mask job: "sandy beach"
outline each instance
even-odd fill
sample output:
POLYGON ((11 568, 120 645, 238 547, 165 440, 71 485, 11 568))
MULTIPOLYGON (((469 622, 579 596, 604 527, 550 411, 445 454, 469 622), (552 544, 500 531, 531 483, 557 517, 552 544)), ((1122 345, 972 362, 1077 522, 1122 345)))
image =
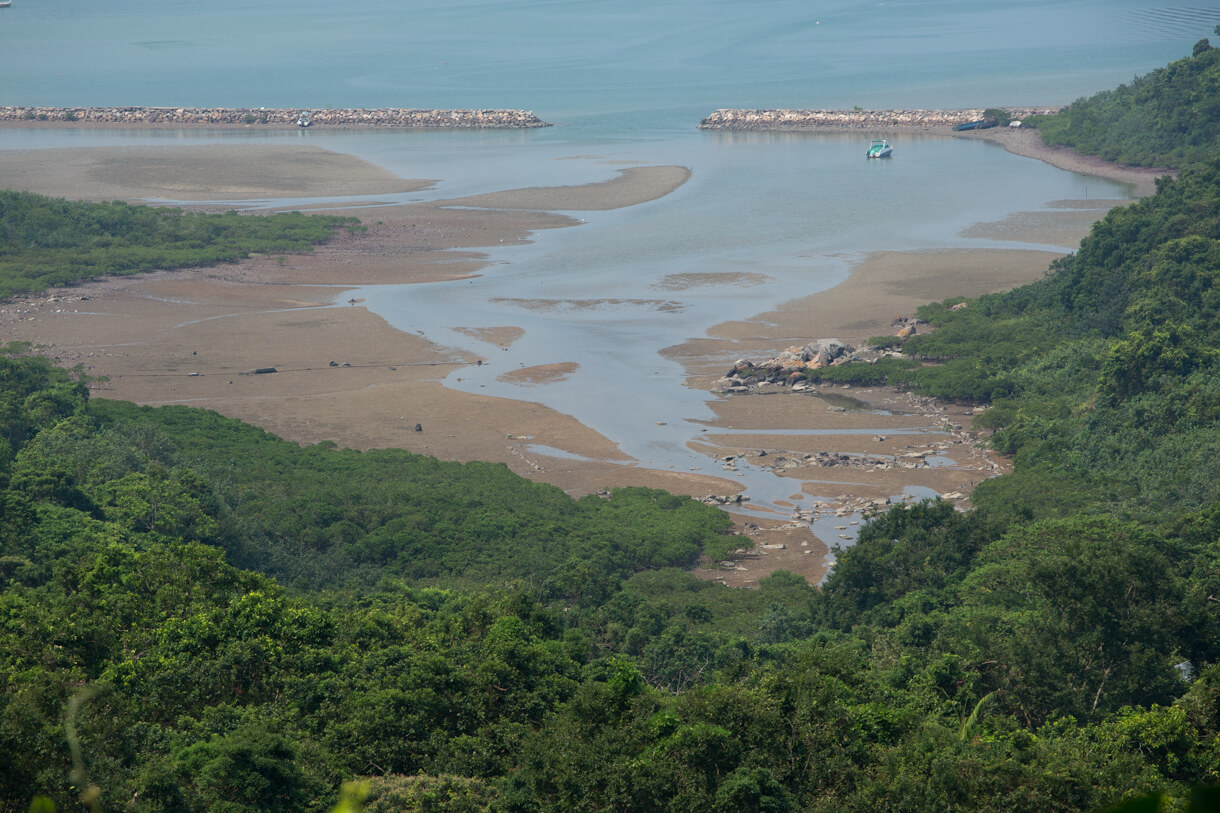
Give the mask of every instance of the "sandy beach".
MULTIPOLYGON (((396 330, 341 293, 343 287, 459 279, 479 272, 486 260, 479 248, 527 240, 531 232, 574 224, 567 212, 625 207, 662 197, 685 183, 690 171, 675 165, 621 169, 610 181, 576 187, 520 189, 437 203, 379 207, 364 234, 344 234, 310 254, 256 257, 234 265, 97 281, 0 304, 0 338, 28 342, 67 366, 81 364, 94 381, 93 396, 214 409, 303 444, 329 440, 354 448, 398 447, 444 459, 497 461, 532 479, 553 483, 575 494, 624 485, 644 485, 697 496, 734 494, 737 463, 768 466, 792 480, 792 516, 744 509, 738 527, 759 543, 755 555, 705 575, 744 586, 782 566, 817 582, 824 574, 827 535, 847 536, 849 516, 913 484, 966 501, 975 482, 1005 469, 970 430, 970 411, 884 390, 754 393, 717 399, 714 440, 692 444, 711 461, 699 471, 657 471, 635 466, 614 442, 567 416, 534 402, 476 395, 445 388, 438 379, 479 360, 396 330), (770 432, 796 428, 840 430, 819 440, 770 432), (809 503, 813 495, 834 492, 836 499, 820 507, 809 503), (563 451, 564 458, 530 451, 538 445, 563 451), (821 539, 814 537, 806 520, 816 513, 821 539)), ((424 188, 428 180, 397 178, 359 159, 311 147, 227 145, 0 151, 0 177, 6 187, 88 200, 161 198, 194 201, 334 195, 368 197, 424 188)), ((727 323, 664 352, 684 365, 688 386, 707 389, 736 358, 765 359, 784 347, 831 336, 853 344, 890 331, 892 319, 928 301, 1006 289, 1041 277, 1055 253, 1034 251, 939 251, 877 254, 864 259, 841 286, 743 321, 727 323)), ((977 226, 1025 234, 1040 228, 1079 239, 1114 201, 1063 202, 1063 217, 977 226)), ((507 347, 520 338, 520 329, 501 323, 455 326, 507 347)), ((572 371, 559 364, 513 372, 524 391, 572 371)), ((1151 173, 1109 167, 1107 176, 1151 191, 1151 173)), ((1025 132, 995 133, 1012 152, 1039 153, 1025 132)), ((1103 174, 1096 166, 1079 166, 1071 171, 1103 174)), ((1038 158, 1064 160, 1045 148, 1038 158)))

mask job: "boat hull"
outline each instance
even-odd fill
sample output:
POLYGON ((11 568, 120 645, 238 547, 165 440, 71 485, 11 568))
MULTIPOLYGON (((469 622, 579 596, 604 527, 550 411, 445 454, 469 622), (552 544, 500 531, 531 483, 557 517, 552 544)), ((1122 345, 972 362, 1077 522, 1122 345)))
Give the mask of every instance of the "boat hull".
POLYGON ((870 147, 866 153, 866 158, 887 158, 891 156, 892 152, 891 146, 885 140, 876 140, 870 147))

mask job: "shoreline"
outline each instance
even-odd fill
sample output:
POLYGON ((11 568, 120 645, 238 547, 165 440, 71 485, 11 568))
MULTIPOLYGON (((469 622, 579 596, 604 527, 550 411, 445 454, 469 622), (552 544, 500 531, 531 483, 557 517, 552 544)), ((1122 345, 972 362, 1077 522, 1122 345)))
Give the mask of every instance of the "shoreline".
MULTIPOLYGON (((845 511, 863 509, 914 484, 966 500, 973 482, 996 473, 1003 464, 989 454, 974 458, 977 439, 968 432, 970 411, 882 391, 766 392, 720 398, 695 449, 708 457, 698 471, 649 470, 633 464, 612 441, 574 419, 530 400, 528 390, 567 368, 522 371, 524 389, 516 400, 450 390, 440 382, 451 370, 480 360, 397 330, 340 292, 356 286, 461 279, 485 270, 483 247, 528 240, 531 232, 576 224, 563 210, 625 207, 663 196, 685 183, 690 170, 673 166, 630 168, 609 181, 572 187, 507 190, 476 198, 382 207, 366 234, 342 235, 309 254, 253 258, 234 265, 102 280, 4 303, 0 308, 0 337, 33 342, 44 354, 107 379, 94 385, 94 394, 148 404, 181 404, 214 409, 301 444, 330 440, 351 448, 397 447, 443 459, 500 461, 522 475, 580 495, 609 487, 640 485, 698 497, 736 494, 735 460, 767 466, 793 482, 785 514, 738 506, 738 528, 759 543, 755 557, 700 575, 745 587, 777 568, 789 569, 816 583, 825 574, 826 539, 849 534, 845 511), (953 443, 962 466, 861 466, 818 463, 862 456, 925 461, 943 443, 953 443), (276 375, 243 375, 265 366, 279 369, 276 375), (809 506, 810 499, 833 494, 832 504, 809 506), (806 520, 818 510, 817 537, 806 520)), ((735 357, 765 358, 813 324, 846 340, 886 333, 893 315, 950 295, 1005 289, 1043 276, 1049 255, 1041 252, 934 251, 870 255, 834 290, 788 302, 777 312, 710 327, 706 336, 663 351, 686 369, 686 385, 708 390, 735 357)), ((301 181, 290 170, 301 149, 174 147, 178 175, 160 159, 153 170, 140 169, 159 147, 0 151, 0 171, 21 171, 31 191, 61 185, 83 199, 137 198, 171 183, 180 197, 206 200, 239 154, 244 186, 287 198, 298 185, 325 185, 354 177, 352 192, 428 182, 400 180, 359 159, 308 146, 309 179, 301 181)), ((511 348, 521 330, 498 322, 457 326, 511 348)), ((1094 201, 1075 229, 1104 214, 1107 203, 1094 201)))
POLYGON ((1099 157, 1080 154, 1069 148, 1045 145, 1036 129, 1020 128, 995 128, 987 130, 960 132, 950 132, 951 137, 984 140, 999 144, 1011 153, 1038 160, 1066 171, 1107 179, 1131 185, 1136 197, 1148 197, 1156 192, 1156 179, 1163 176, 1176 177, 1178 171, 1168 168, 1147 168, 1116 164, 1099 157))

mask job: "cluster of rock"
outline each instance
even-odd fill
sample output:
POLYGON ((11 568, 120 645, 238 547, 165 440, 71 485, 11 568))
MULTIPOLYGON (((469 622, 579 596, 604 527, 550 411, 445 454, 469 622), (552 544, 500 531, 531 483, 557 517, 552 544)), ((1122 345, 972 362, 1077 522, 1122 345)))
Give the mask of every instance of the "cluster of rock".
POLYGON ((836 467, 851 468, 866 471, 883 471, 897 469, 929 468, 928 457, 945 454, 956 445, 952 442, 940 442, 915 451, 889 455, 846 454, 822 451, 800 455, 771 454, 765 451, 759 451, 752 456, 748 454, 725 455, 722 459, 722 470, 737 471, 737 461, 745 462, 777 472, 820 467, 836 467))
MULTIPOLYGON (((818 128, 842 128, 857 129, 880 128, 905 128, 918 129, 951 127, 983 118, 984 109, 928 110, 843 110, 773 109, 765 110, 721 109, 704 118, 698 125, 700 129, 717 130, 742 130, 795 131, 818 128)), ((1013 119, 1019 120, 1031 115, 1048 115, 1059 111, 1059 107, 1038 108, 1004 108, 1013 119)))
POLYGON ((750 501, 750 497, 739 493, 732 495, 722 495, 710 494, 698 500, 704 504, 717 506, 734 505, 738 505, 750 501))
POLYGON ((242 126, 261 125, 277 127, 299 126, 305 120, 311 126, 474 129, 504 129, 550 127, 530 111, 493 109, 457 110, 383 108, 377 109, 329 109, 304 111, 300 109, 154 107, 96 107, 72 108, 15 106, 1 106, 0 122, 10 122, 136 126, 242 126))
POLYGON ((807 371, 843 364, 852 361, 873 361, 882 354, 872 349, 859 350, 836 339, 820 339, 801 347, 789 347, 774 358, 757 364, 747 360, 738 360, 725 376, 717 381, 711 389, 715 392, 743 392, 762 383, 794 383, 803 381, 807 371))
MULTIPOLYGON (((841 518, 857 515, 869 516, 873 513, 887 510, 894 502, 889 499, 867 499, 844 494, 839 496, 832 502, 814 501, 809 508, 797 508, 792 515, 792 519, 802 522, 810 523, 829 516, 841 518)), ((906 505, 917 502, 917 498, 905 494, 897 504, 906 505)), ((847 526, 836 526, 836 530, 847 530, 847 526)), ((842 538, 849 538, 843 534, 838 534, 842 538)))

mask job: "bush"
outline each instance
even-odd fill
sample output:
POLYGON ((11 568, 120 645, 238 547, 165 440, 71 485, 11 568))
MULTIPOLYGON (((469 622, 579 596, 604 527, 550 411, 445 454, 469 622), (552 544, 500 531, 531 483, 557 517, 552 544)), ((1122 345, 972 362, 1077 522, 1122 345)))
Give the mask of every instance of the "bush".
POLYGON ((994 119, 998 122, 999 126, 1008 126, 1012 118, 1010 113, 1007 110, 999 108, 987 108, 984 112, 983 116, 985 120, 989 120, 994 119))

